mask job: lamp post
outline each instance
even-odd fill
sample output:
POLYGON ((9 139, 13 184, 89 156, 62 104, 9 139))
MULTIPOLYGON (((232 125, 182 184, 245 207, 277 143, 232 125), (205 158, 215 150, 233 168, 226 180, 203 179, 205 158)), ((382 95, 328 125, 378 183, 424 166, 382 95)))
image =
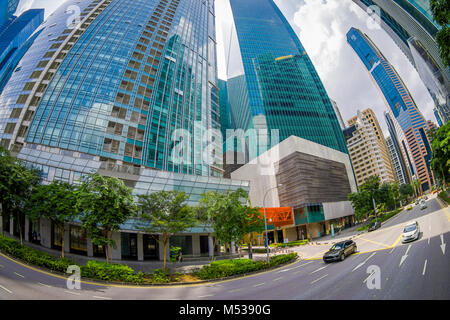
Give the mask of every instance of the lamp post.
POLYGON ((267 263, 271 262, 270 261, 269 256, 269 247, 268 240, 267 223, 266 214, 265 199, 268 193, 268 192, 281 186, 283 185, 281 184, 278 185, 267 190, 264 196, 263 201, 264 212, 265 230, 265 241, 267 256, 267 263))

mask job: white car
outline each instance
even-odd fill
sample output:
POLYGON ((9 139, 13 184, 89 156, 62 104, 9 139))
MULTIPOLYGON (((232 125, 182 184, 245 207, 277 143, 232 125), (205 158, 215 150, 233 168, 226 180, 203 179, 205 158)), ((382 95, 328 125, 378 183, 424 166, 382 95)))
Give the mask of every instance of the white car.
POLYGON ((420 202, 420 209, 422 210, 428 207, 427 206, 427 205, 424 199, 423 198, 420 202))
POLYGON ((404 228, 402 236, 402 242, 404 243, 410 241, 416 240, 419 238, 420 230, 419 225, 417 221, 413 221, 413 222, 407 224, 404 228))

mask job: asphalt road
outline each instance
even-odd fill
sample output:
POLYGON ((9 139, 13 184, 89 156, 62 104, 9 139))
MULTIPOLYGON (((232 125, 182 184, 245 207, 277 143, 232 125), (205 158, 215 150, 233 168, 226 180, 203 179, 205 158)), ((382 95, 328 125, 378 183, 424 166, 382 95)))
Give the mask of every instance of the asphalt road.
POLYGON ((309 259, 299 261, 275 270, 232 280, 205 284, 170 287, 143 287, 102 285, 83 282, 80 290, 66 288, 66 278, 23 265, 0 254, 0 299, 95 299, 99 300, 122 299, 137 299, 244 300, 341 299, 450 299, 450 258, 446 244, 450 243, 450 207, 443 209, 435 198, 427 200, 428 208, 421 211, 418 205, 410 211, 405 211, 383 224, 382 228, 370 233, 366 233, 355 238, 359 251, 340 262, 325 264, 321 259, 321 252, 309 259), (418 220, 421 230, 421 237, 416 241, 402 245, 400 239, 401 233, 405 223, 412 220, 418 220), (366 283, 373 286, 370 290, 366 283))

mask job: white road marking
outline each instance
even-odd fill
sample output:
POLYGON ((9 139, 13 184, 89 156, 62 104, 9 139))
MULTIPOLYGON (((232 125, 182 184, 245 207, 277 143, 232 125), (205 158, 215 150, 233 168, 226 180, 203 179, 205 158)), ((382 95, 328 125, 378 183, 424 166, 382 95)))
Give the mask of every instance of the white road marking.
POLYGON ((3 268, 5 266, 1 265, 0 264, 0 268, 3 268))
POLYGON ((282 279, 284 277, 278 277, 280 278, 273 279, 273 281, 277 281, 282 279))
POLYGON ((368 278, 372 276, 375 272, 374 271, 362 282, 365 283, 366 282, 368 278))
POLYGON ((288 271, 293 269, 294 268, 290 268, 282 270, 281 270, 275 273, 280 273, 288 271))
POLYGON ((16 272, 13 273, 22 278, 26 278, 24 276, 16 272))
POLYGON ((72 292, 73 291, 64 290, 64 292, 75 295, 82 295, 80 293, 72 292))
POLYGON ((445 251, 446 245, 444 242, 443 238, 443 234, 441 234, 440 237, 441 241, 441 245, 440 246, 443 253, 443 255, 445 255, 445 251))
POLYGON ((198 298, 202 298, 214 296, 213 294, 210 294, 206 295, 198 296, 198 298))
POLYGON ((323 266, 325 267, 322 267, 310 273, 311 274, 313 274, 317 272, 326 268, 328 266, 323 266))
POLYGON ((93 296, 93 298, 100 299, 108 300, 112 300, 112 298, 108 297, 97 296, 93 296))
POLYGON ((352 272, 356 270, 362 266, 372 257, 377 253, 375 252, 373 252, 368 258, 361 263, 356 266, 352 271, 352 272))
POLYGON ((253 285, 253 287, 258 287, 264 285, 265 283, 264 282, 259 284, 253 285))
POLYGON ((391 251, 388 253, 392 253, 395 249, 397 247, 393 247, 391 251))
POLYGON ((310 284, 312 284, 326 277, 327 276, 329 275, 327 274, 311 282, 310 284))
POLYGON ((428 246, 430 243, 430 236, 428 239, 428 246))
POLYGON ((240 289, 236 289, 228 291, 230 293, 241 291, 243 290, 241 287, 240 289))
POLYGON ((424 275, 426 270, 427 262, 427 260, 425 260, 423 271, 422 275, 424 275))
POLYGON ((51 288, 52 286, 45 284, 44 284, 40 282, 37 283, 43 286, 45 286, 51 288))
POLYGON ((0 284, 0 288, 6 291, 11 294, 12 294, 12 291, 11 291, 3 286, 1 285, 0 284))
POLYGON ((401 260, 399 264, 399 268, 402 264, 406 259, 408 255, 409 249, 411 248, 411 244, 410 244, 407 249, 405 253, 401 258, 401 260))
MULTIPOLYGON (((291 268, 292 269, 296 269, 304 266, 314 262, 315 261, 311 261, 306 263, 305 263, 301 265, 291 268)), ((295 275, 297 273, 301 271, 296 271, 298 272, 294 272, 295 275)))

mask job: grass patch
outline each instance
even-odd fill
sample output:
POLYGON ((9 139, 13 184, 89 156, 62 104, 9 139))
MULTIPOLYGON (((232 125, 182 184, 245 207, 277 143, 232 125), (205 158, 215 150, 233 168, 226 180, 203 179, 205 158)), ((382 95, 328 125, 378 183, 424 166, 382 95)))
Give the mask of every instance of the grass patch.
POLYGON ((441 191, 438 195, 438 197, 445 201, 448 204, 450 204, 450 199, 447 195, 447 192, 445 191, 441 191))

